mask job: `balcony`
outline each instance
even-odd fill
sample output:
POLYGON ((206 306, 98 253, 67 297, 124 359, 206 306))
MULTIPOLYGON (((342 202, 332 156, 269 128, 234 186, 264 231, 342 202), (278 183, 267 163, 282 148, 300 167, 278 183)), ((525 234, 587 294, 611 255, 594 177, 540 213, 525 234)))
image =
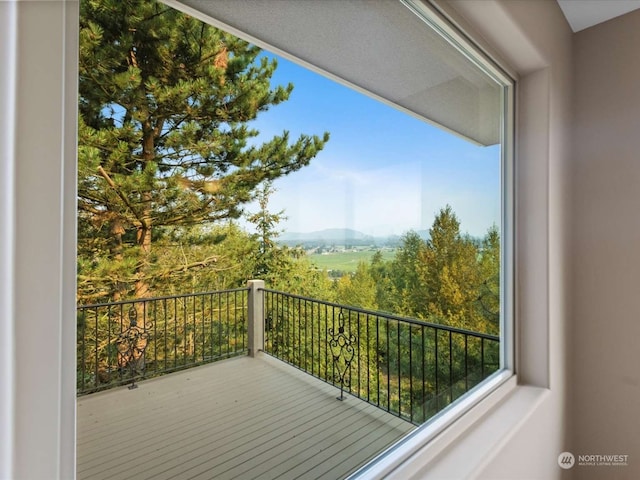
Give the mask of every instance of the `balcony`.
POLYGON ((266 289, 261 281, 251 281, 248 288, 207 293, 78 307, 78 479, 123 476, 144 478, 343 478, 464 394, 499 368, 499 341, 497 337, 331 303, 266 289))
POLYGON ((117 389, 81 397, 78 401, 78 479, 92 479, 126 477, 140 479, 205 478, 223 479, 256 478, 341 478, 413 429, 413 425, 357 399, 338 402, 335 388, 265 354, 260 354, 253 358, 242 356, 143 382, 135 390, 117 389))

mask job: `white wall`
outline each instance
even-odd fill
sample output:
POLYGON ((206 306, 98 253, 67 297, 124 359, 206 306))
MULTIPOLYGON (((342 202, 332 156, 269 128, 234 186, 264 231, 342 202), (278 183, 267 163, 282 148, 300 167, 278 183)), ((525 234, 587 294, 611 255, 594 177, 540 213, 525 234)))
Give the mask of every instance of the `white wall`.
POLYGON ((0 477, 10 479, 35 479, 73 478, 75 466, 74 452, 75 418, 75 343, 73 323, 75 316, 75 141, 77 98, 76 47, 77 3, 60 1, 22 2, 0 2, 0 61, 2 65, 2 81, 0 91, 1 144, 0 189, 3 196, 0 208, 0 266, 2 270, 2 282, 0 286, 1 339, 0 454, 0 477))
POLYGON ((577 467, 579 479, 620 478, 640 478, 640 436, 638 419, 640 408, 640 57, 640 11, 636 11, 577 33, 574 40, 574 94, 572 187, 573 205, 571 218, 573 255, 572 288, 573 319, 571 332, 573 348, 571 379, 572 383, 571 414, 573 437, 571 445, 575 454, 629 454, 630 467, 577 467))

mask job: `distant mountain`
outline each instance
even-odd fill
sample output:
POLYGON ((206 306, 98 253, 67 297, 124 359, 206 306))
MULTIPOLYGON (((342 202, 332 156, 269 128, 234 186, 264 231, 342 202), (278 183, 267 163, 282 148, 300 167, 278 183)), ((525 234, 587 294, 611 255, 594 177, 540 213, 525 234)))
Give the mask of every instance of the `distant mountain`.
MULTIPOLYGON (((277 242, 291 246, 295 246, 299 245, 308 248, 327 245, 376 246, 381 247, 386 246, 395 247, 399 245, 402 237, 398 235, 376 236, 369 235, 353 229, 337 228, 331 228, 318 231, 301 233, 299 232, 284 232, 278 237, 277 242)), ((428 230, 420 230, 415 232, 424 240, 430 239, 428 230)))
POLYGON ((286 242, 298 241, 303 242, 316 241, 333 242, 356 241, 360 242, 365 241, 369 241, 373 242, 374 237, 352 229, 335 228, 318 231, 302 233, 296 232, 287 232, 283 233, 279 236, 279 240, 286 242))

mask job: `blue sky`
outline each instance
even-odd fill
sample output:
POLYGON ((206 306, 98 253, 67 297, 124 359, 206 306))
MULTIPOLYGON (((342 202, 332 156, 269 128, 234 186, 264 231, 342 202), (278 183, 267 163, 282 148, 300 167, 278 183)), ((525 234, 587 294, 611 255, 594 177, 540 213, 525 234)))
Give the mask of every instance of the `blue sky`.
POLYGON ((492 224, 499 225, 500 203, 499 146, 479 147, 284 59, 278 57, 278 65, 271 84, 293 83, 295 87, 289 100, 260 115, 253 125, 265 139, 289 129, 292 140, 303 134, 321 134, 327 130, 331 135, 329 142, 308 167, 274 182, 275 191, 270 200, 270 211, 284 210, 288 219, 280 225, 287 232, 307 232, 329 228, 350 228, 372 235, 401 234, 409 230, 429 229, 436 213, 449 203, 461 222, 461 230, 475 236, 483 236, 492 224))

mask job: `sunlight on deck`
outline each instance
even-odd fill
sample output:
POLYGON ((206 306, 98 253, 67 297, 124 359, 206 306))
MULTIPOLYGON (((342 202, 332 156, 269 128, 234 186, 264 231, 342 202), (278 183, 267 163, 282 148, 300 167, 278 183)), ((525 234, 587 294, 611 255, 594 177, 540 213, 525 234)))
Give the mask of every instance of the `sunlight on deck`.
POLYGON ((91 480, 119 478, 152 479, 335 479, 343 478, 416 427, 349 395, 343 402, 336 400, 339 390, 265 354, 260 354, 257 358, 239 357, 141 382, 134 391, 123 387, 78 398, 77 406, 77 479, 91 480))

